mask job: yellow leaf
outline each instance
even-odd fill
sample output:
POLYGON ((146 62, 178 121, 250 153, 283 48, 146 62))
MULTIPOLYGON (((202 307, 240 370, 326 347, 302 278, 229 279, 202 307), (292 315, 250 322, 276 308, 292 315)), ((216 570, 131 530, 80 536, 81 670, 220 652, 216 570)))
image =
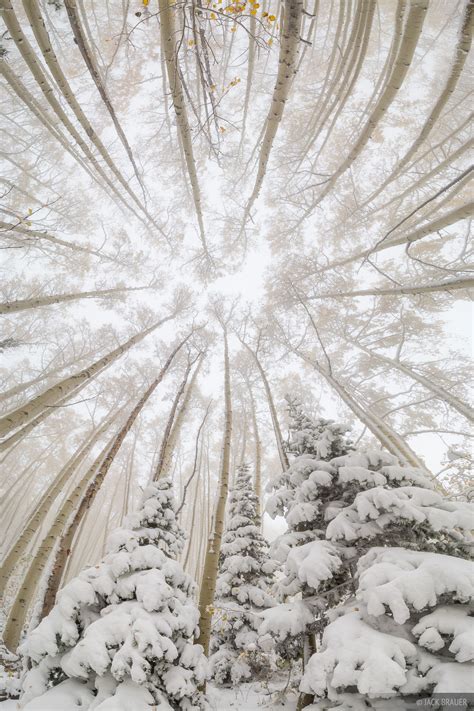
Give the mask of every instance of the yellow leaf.
POLYGON ((216 14, 212 12, 210 14, 210 18, 211 20, 215 20, 216 18, 216 14))
POLYGON ((276 20, 276 17, 273 15, 269 15, 268 20, 272 22, 276 20))
POLYGON ((145 7, 149 5, 149 0, 142 0, 143 4, 144 7, 145 5, 145 7))

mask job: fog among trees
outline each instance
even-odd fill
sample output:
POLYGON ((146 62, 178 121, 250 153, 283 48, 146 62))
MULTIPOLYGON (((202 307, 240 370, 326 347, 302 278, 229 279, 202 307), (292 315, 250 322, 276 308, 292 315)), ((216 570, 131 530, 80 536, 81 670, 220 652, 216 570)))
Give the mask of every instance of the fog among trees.
POLYGON ((1 0, 0 441, 2 551, 0 711, 225 709, 402 710, 439 698, 474 701, 472 528, 472 308, 472 0, 236 0, 1 0))

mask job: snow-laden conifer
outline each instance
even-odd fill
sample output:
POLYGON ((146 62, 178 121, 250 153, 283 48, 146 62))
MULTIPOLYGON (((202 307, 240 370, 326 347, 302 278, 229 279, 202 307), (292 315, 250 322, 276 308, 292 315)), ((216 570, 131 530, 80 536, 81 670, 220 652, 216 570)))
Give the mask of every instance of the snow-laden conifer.
MULTIPOLYGON (((361 582, 356 572, 357 562, 365 570, 373 550, 384 551, 397 550, 400 556, 400 571, 408 564, 406 557, 421 551, 420 556, 436 556, 440 565, 442 559, 458 561, 458 556, 466 555, 466 538, 472 525, 473 510, 468 503, 451 501, 436 490, 434 485, 421 470, 401 465, 393 455, 380 451, 356 451, 349 444, 346 453, 339 456, 323 458, 317 454, 318 446, 311 440, 311 453, 299 446, 299 455, 291 463, 289 469, 277 478, 267 509, 272 516, 284 515, 289 529, 272 544, 272 551, 283 564, 284 577, 278 585, 283 604, 265 613, 260 634, 273 636, 288 653, 302 654, 304 645, 306 669, 301 688, 306 694, 326 693, 319 682, 313 684, 314 673, 320 679, 320 654, 312 654, 316 651, 315 634, 323 631, 328 622, 327 609, 352 600, 361 582)), ((348 618, 349 630, 347 640, 354 638, 355 647, 359 649, 357 640, 361 630, 350 621, 361 614, 358 604, 354 602, 353 616, 348 618)), ((341 644, 342 624, 337 621, 332 633, 324 631, 325 646, 341 644)), ((299 443, 309 441, 310 422, 308 417, 304 424, 304 433, 295 428, 293 440, 299 443)), ((336 660, 328 682, 332 689, 341 687, 339 668, 336 660)), ((400 572, 387 564, 384 568, 388 580, 400 572)), ((300 426, 303 418, 299 417, 292 427, 300 426)), ((355 670, 360 669, 356 659, 355 670)))
POLYGON ((230 494, 226 528, 221 549, 219 575, 217 584, 210 663, 213 679, 220 685, 236 684, 241 681, 255 679, 269 668, 270 656, 259 644, 257 631, 261 621, 260 611, 273 607, 275 601, 268 592, 277 563, 268 555, 268 546, 260 530, 260 522, 258 514, 258 503, 248 466, 244 465, 238 469, 234 486, 230 494))
POLYGON ((314 709, 342 708, 347 709, 397 709, 416 708, 416 701, 432 699, 432 694, 474 694, 474 567, 472 561, 461 557, 405 548, 374 547, 359 560, 357 576, 358 584, 356 595, 331 612, 331 622, 324 631, 320 650, 309 660, 301 685, 302 692, 316 695, 314 709))
POLYGON ((202 709, 205 703, 198 689, 206 676, 206 662, 200 646, 193 644, 200 615, 194 601, 195 585, 175 559, 182 549, 183 535, 176 521, 174 503, 170 480, 163 480, 149 486, 144 493, 141 508, 127 517, 123 526, 111 534, 109 541, 109 552, 97 566, 84 570, 59 592, 54 609, 28 637, 23 650, 32 660, 33 667, 25 677, 23 702, 29 711, 38 708, 55 708, 73 695, 81 698, 82 707, 101 711, 156 707, 163 711, 171 709, 202 709))

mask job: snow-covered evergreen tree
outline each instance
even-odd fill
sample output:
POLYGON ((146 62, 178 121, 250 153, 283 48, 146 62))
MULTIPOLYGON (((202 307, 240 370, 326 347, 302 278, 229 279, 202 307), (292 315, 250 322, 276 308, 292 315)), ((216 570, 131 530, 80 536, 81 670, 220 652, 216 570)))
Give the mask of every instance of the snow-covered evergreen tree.
MULTIPOLYGON (((279 585, 280 596, 286 603, 265 613, 259 633, 276 637, 281 647, 301 655, 302 645, 306 641, 306 663, 314 650, 314 633, 322 631, 328 622, 323 610, 352 598, 356 587, 355 571, 357 560, 371 549, 389 546, 409 555, 421 550, 423 555, 464 556, 465 535, 472 525, 472 511, 467 503, 450 501, 438 492, 423 471, 400 465, 395 457, 381 451, 355 451, 349 445, 345 454, 325 459, 304 451, 293 460, 288 470, 279 476, 275 483, 275 491, 266 508, 272 516, 284 515, 289 529, 272 545, 272 551, 283 563, 284 578, 279 585)), ((308 694, 321 693, 311 680, 320 655, 314 655, 306 671, 301 689, 308 694)), ((296 431, 296 440, 302 442, 301 434, 296 431)), ((318 451, 313 442, 311 448, 318 451)))
MULTIPOLYGON (((274 518, 279 515, 285 517, 289 529, 272 543, 271 554, 283 567, 284 576, 278 583, 278 593, 282 604, 264 614, 264 621, 260 629, 264 642, 269 635, 276 640, 278 653, 284 658, 293 659, 301 657, 307 643, 306 658, 311 653, 315 620, 314 595, 316 587, 336 574, 336 564, 331 547, 319 544, 319 555, 315 561, 312 555, 307 559, 310 549, 306 544, 324 538, 326 522, 320 499, 322 486, 329 499, 336 498, 340 492, 335 494, 331 474, 332 468, 328 461, 353 451, 352 441, 347 437, 348 427, 323 418, 311 419, 297 400, 287 396, 288 408, 290 417, 288 451, 295 457, 287 470, 280 473, 272 483, 273 494, 267 504, 267 512, 274 518), (299 593, 300 599, 292 599, 299 593)), ((337 579, 333 583, 337 586, 341 581, 337 579)))
POLYGON ((124 527, 113 532, 109 540, 109 552, 100 564, 82 572, 59 592, 54 609, 27 638, 23 651, 32 660, 33 668, 26 674, 23 701, 28 709, 68 707, 71 696, 81 699, 81 708, 102 711, 157 708, 161 711, 173 709, 202 709, 205 701, 198 689, 206 676, 206 661, 200 646, 193 644, 199 619, 198 610, 193 600, 195 585, 175 559, 182 549, 183 537, 176 520, 174 501, 170 481, 164 480, 148 486, 144 493, 141 509, 126 518, 124 527))
POLYGON ((229 497, 228 519, 221 549, 219 575, 216 588, 215 610, 210 662, 211 672, 216 683, 222 685, 233 685, 245 680, 257 678, 269 668, 270 656, 259 644, 257 631, 261 621, 258 613, 273 606, 275 601, 268 592, 277 564, 268 554, 268 546, 260 530, 260 522, 258 514, 258 503, 248 466, 244 465, 238 469, 234 486, 229 497))
POLYGON ((351 441, 347 438, 348 426, 323 418, 312 418, 307 415, 299 400, 286 394, 287 408, 290 420, 290 438, 288 444, 289 451, 296 455, 306 454, 315 455, 319 459, 326 460, 347 453, 352 447, 351 441))

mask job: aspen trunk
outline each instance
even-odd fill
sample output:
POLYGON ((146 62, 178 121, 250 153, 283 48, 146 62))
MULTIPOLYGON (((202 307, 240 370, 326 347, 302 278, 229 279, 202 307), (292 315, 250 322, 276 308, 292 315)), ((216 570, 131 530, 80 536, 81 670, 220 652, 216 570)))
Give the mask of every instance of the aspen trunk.
POLYGON ((45 296, 0 303, 0 314, 9 314, 30 309, 38 308, 44 306, 90 298, 104 298, 121 294, 126 292, 144 290, 150 287, 118 287, 109 289, 82 292, 66 294, 61 294, 45 296))
POLYGON ((261 516, 261 499, 262 495, 261 482, 261 442, 256 412, 255 402, 251 386, 249 382, 247 382, 251 411, 253 434, 255 450, 255 471, 254 486, 256 495, 258 500, 257 507, 257 514, 260 520, 261 516))
POLYGON ((287 470, 289 466, 288 459, 284 448, 281 430, 269 383, 262 365, 261 364, 256 352, 251 349, 245 342, 239 339, 244 346, 253 357, 258 369, 265 389, 273 426, 278 452, 281 465, 283 471, 287 470))
POLYGON ((244 228, 253 206, 260 192, 266 172, 271 151, 283 114, 285 105, 288 99, 291 87, 297 68, 298 51, 300 40, 300 30, 303 5, 302 0, 284 0, 284 16, 279 57, 278 71, 270 108, 265 123, 264 135, 261 144, 257 174, 253 190, 246 206, 243 223, 244 228))
POLYGON ((205 655, 209 655, 209 648, 214 599, 218 570, 219 556, 224 525, 225 511, 229 485, 230 455, 232 432, 231 386, 227 332, 224 327, 224 382, 225 420, 218 493, 218 497, 214 513, 213 527, 208 542, 204 564, 203 577, 199 600, 200 622, 200 634, 197 642, 203 646, 205 655))
POLYGON ((155 481, 159 478, 168 476, 171 468, 172 458, 180 433, 195 386, 199 372, 205 357, 205 352, 200 357, 185 393, 183 399, 176 416, 172 422, 169 434, 164 442, 163 456, 160 455, 160 460, 155 473, 155 481))
POLYGON ((391 296, 416 295, 420 294, 447 291, 449 292, 460 289, 468 289, 474 287, 474 278, 455 278, 442 282, 422 285, 407 286, 403 286, 392 288, 378 288, 362 290, 357 290, 345 292, 330 292, 323 294, 308 297, 308 300, 313 300, 329 298, 351 298, 363 296, 382 296, 386 295, 391 296))
POLYGON ((121 345, 86 368, 73 375, 69 376, 23 405, 0 419, 0 436, 4 436, 29 421, 38 414, 49 408, 48 414, 50 414, 60 398, 63 402, 65 397, 72 395, 78 386, 97 376, 99 372, 108 367, 124 353, 161 325, 174 317, 174 314, 163 319, 147 329, 137 334, 121 345))
POLYGON ((156 482, 162 475, 165 462, 168 468, 173 454, 169 439, 179 402, 185 389, 191 367, 191 363, 189 363, 187 367, 182 381, 175 395, 165 429, 163 434, 158 461, 154 474, 153 479, 156 482))
POLYGON ((195 210, 198 221, 201 242, 206 256, 208 253, 201 203, 201 196, 191 138, 191 131, 188 119, 182 83, 178 63, 175 35, 174 16, 176 5, 173 1, 172 5, 168 0, 159 0, 160 23, 161 33, 161 44, 164 54, 169 86, 175 111, 177 124, 182 147, 184 152, 187 170, 191 186, 195 210))

